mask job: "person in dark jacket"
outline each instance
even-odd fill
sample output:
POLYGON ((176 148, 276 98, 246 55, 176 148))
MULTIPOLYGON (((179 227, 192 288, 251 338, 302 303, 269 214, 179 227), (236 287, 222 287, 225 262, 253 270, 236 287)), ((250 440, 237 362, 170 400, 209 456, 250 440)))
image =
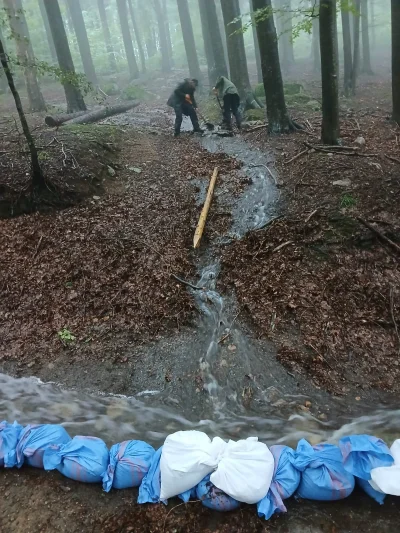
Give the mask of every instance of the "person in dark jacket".
POLYGON ((193 126, 194 132, 203 133, 203 131, 200 127, 196 111, 197 105, 194 94, 198 84, 198 80, 189 78, 184 80, 181 84, 179 84, 168 100, 168 105, 174 108, 176 117, 175 122, 175 132, 174 134, 176 137, 180 135, 180 131, 183 118, 183 115, 190 117, 193 126))
POLYGON ((228 130, 232 130, 232 114, 234 115, 238 129, 241 129, 240 98, 237 88, 229 79, 223 76, 220 76, 217 81, 214 89, 213 89, 219 100, 223 102, 223 124, 228 130))

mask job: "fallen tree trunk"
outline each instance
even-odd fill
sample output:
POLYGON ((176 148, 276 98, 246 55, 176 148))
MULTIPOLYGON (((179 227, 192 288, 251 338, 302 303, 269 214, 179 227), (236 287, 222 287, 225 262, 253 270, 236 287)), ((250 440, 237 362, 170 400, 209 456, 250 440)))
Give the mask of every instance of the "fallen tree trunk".
MULTIPOLYGON (((128 103, 115 105, 106 107, 82 114, 78 114, 70 115, 70 119, 62 122, 58 125, 69 124, 84 124, 93 123, 104 119, 108 117, 126 112, 133 108, 138 106, 141 103, 137 101, 133 101, 128 103)), ((63 115, 64 118, 67 115, 63 115)))
POLYGON ((79 117, 88 113, 87 111, 77 111, 79 112, 72 113, 68 113, 56 115, 47 115, 45 118, 45 123, 50 127, 58 127, 62 125, 63 123, 75 118, 79 117))

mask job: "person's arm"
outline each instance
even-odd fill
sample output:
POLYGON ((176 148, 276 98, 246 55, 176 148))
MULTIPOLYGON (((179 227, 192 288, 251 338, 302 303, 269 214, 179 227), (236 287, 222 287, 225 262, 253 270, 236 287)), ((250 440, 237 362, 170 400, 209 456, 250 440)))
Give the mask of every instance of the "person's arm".
POLYGON ((195 98, 194 93, 191 96, 192 102, 194 109, 197 109, 198 105, 197 107, 197 103, 195 98))
POLYGON ((175 94, 180 100, 184 100, 187 93, 187 88, 185 83, 182 83, 178 85, 174 92, 175 92, 175 94))

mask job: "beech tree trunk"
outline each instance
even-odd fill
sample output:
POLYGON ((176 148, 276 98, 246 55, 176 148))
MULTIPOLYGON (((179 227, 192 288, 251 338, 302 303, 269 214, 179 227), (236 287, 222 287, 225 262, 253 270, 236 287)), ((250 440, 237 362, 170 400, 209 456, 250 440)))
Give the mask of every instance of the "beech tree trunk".
POLYGON ((68 2, 72 23, 74 28, 82 61, 84 72, 89 82, 96 86, 98 83, 94 65, 87 33, 82 11, 81 7, 80 0, 67 0, 68 2))
POLYGON ((207 11, 205 5, 206 0, 198 0, 202 30, 203 41, 204 45, 204 51, 206 58, 207 62, 208 76, 209 86, 211 87, 215 84, 214 63, 214 55, 212 47, 211 38, 208 25, 207 18, 207 11))
POLYGON ((98 8, 100 16, 103 34, 105 42, 110 68, 112 72, 117 72, 117 64, 116 59, 111 41, 111 36, 105 7, 104 0, 98 0, 98 8))
POLYGON ((18 58, 23 66, 24 75, 28 96, 30 110, 34 112, 38 112, 46 110, 45 102, 41 92, 37 78, 37 70, 35 66, 35 59, 29 33, 21 0, 4 0, 4 4, 12 32, 13 32, 15 40, 18 58))
POLYGON ((353 66, 352 51, 352 47, 350 25, 350 14, 346 6, 342 6, 341 11, 343 42, 344 75, 344 96, 349 97, 352 91, 352 72, 353 66))
POLYGON ((392 87, 393 109, 393 118, 400 126, 400 4, 398 0, 391 0, 392 42, 392 87))
POLYGON ((262 83, 263 81, 261 65, 261 58, 256 26, 254 20, 254 14, 252 4, 252 0, 249 0, 250 15, 252 20, 252 31, 254 46, 255 57, 257 72, 257 79, 258 83, 262 83))
POLYGON ((197 52, 192 23, 189 9, 188 0, 177 0, 178 9, 186 54, 189 69, 190 77, 200 80, 201 78, 201 72, 197 52))
POLYGON ((336 11, 336 0, 321 0, 320 5, 320 39, 321 61, 322 89, 322 143, 330 145, 334 145, 338 144, 339 134, 339 108, 338 75, 337 40, 336 11))
POLYGON ((96 122, 104 119, 110 116, 123 113, 128 111, 133 108, 138 106, 141 102, 137 101, 124 104, 120 104, 112 106, 110 106, 87 113, 80 116, 77 116, 66 122, 65 121, 61 124, 87 124, 96 122))
POLYGON ((79 87, 76 82, 72 79, 75 75, 75 70, 62 17, 59 5, 58 0, 44 0, 44 4, 48 18, 57 55, 59 67, 63 72, 64 76, 62 81, 67 101, 67 108, 68 112, 73 112, 87 109, 79 87))
POLYGON ((353 16, 353 57, 352 80, 352 92, 355 96, 356 90, 358 77, 360 64, 360 14, 361 0, 354 0, 354 4, 355 12, 353 16))
POLYGON ((213 56, 213 85, 219 76, 223 76, 228 77, 228 73, 223 44, 223 39, 225 35, 221 33, 217 15, 215 0, 200 0, 203 4, 207 22, 213 56))
POLYGON ((146 60, 143 46, 142 45, 141 37, 134 10, 132 2, 132 0, 128 0, 128 4, 130 12, 131 19, 136 40, 139 52, 140 59, 141 63, 142 73, 146 73, 146 60))
POLYGON ((139 71, 135 55, 128 21, 127 0, 117 0, 117 6, 124 46, 127 59, 130 77, 131 79, 135 79, 139 77, 139 71))
POLYGON ((162 0, 163 4, 162 3, 162 8, 164 20, 165 29, 166 37, 168 45, 169 60, 170 60, 171 67, 174 65, 173 54, 172 42, 170 28, 168 11, 167 4, 167 0, 162 0))
POLYGON ((242 28, 241 16, 239 0, 221 0, 221 4, 224 20, 230 71, 230 77, 232 81, 236 86, 243 101, 249 103, 255 99, 251 96, 252 92, 247 65, 242 28), (236 19, 236 22, 231 22, 236 19))
POLYGON ((153 4, 156 14, 159 32, 159 38, 162 60, 162 72, 171 72, 171 60, 168 41, 166 28, 164 15, 162 7, 159 0, 153 0, 153 4))
POLYGON ((368 0, 362 0, 361 5, 361 19, 362 41, 363 59, 362 68, 362 72, 366 74, 372 75, 373 73, 371 63, 370 41, 369 36, 369 13, 368 0))
POLYGON ((57 64, 57 56, 49 23, 43 0, 39 0, 39 4, 42 20, 43 18, 43 23, 45 28, 46 36, 48 43, 49 49, 53 64, 57 64))
POLYGON ((314 9, 312 24, 312 52, 313 70, 315 73, 320 72, 321 67, 320 54, 319 29, 319 0, 311 0, 311 5, 314 9))
POLYGON ((32 182, 33 187, 38 188, 45 188, 45 179, 39 162, 38 153, 31 133, 25 116, 19 94, 15 86, 12 74, 10 69, 8 63, 2 40, 0 40, 0 59, 3 70, 7 79, 8 85, 13 96, 21 124, 29 149, 31 160, 32 182))
MULTIPOLYGON (((281 69, 280 64, 276 29, 273 16, 270 16, 263 21, 257 24, 257 32, 261 57, 261 62, 266 99, 268 126, 268 132, 274 134, 291 132, 294 128, 288 113, 285 100, 281 69)), ((252 0, 254 13, 260 9, 272 9, 271 0, 252 0)))

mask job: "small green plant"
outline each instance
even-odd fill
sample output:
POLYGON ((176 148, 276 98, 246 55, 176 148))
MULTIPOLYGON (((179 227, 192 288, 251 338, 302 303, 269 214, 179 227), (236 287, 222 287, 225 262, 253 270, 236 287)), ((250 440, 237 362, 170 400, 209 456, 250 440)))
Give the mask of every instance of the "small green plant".
POLYGON ((75 340, 75 336, 66 328, 64 328, 58 332, 58 335, 61 341, 66 344, 71 343, 75 340))
POLYGON ((354 206, 357 204, 357 200, 350 194, 348 193, 344 193, 341 198, 340 203, 340 208, 349 208, 354 206))
POLYGON ((135 100, 148 101, 153 99, 153 98, 146 90, 141 87, 133 85, 130 85, 132 86, 128 86, 123 92, 122 95, 122 99, 127 100, 135 100))

